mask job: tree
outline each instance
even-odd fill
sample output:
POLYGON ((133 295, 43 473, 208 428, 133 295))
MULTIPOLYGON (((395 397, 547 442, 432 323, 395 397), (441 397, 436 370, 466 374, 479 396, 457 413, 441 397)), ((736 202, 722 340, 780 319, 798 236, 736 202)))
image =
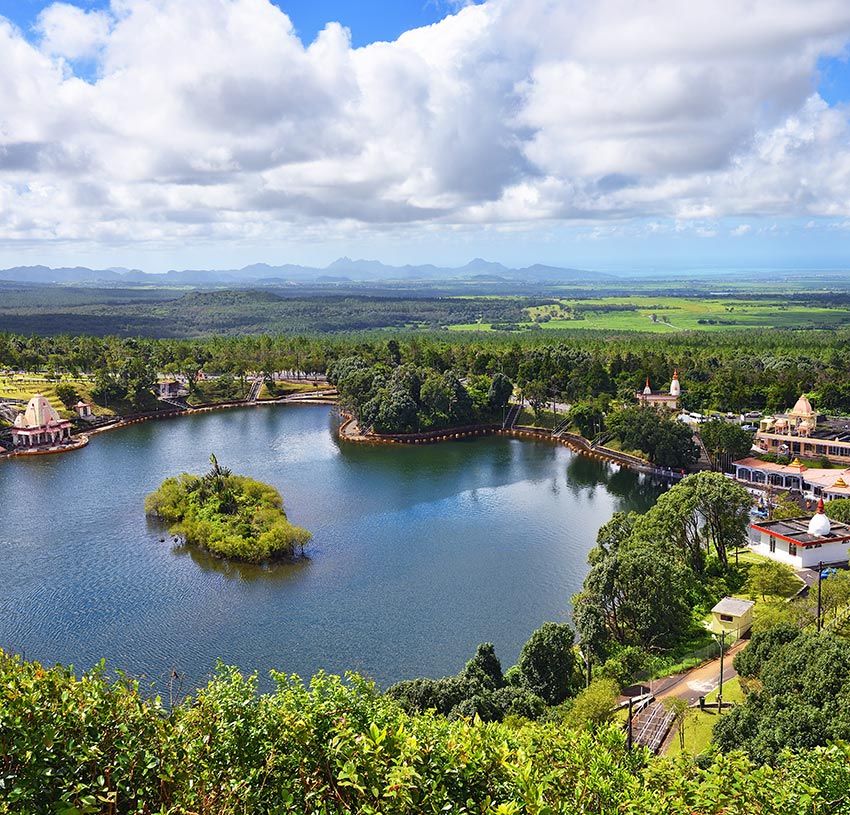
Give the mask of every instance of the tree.
POLYGON ((602 431, 604 427, 604 414, 602 410, 596 402, 586 401, 575 402, 570 408, 569 417, 571 422, 585 438, 592 439, 602 431))
POLYGON ((527 383, 523 388, 523 394, 531 406, 534 413, 535 417, 539 419, 541 413, 547 402, 547 389, 545 383, 539 380, 534 380, 527 383))
POLYGON ((772 560, 765 560, 754 564, 750 567, 747 578, 747 586, 751 597, 760 596, 764 601, 769 597, 788 597, 801 587, 801 583, 789 566, 772 560))
POLYGON ((488 401, 491 408, 495 411, 499 411, 506 407, 513 392, 513 385, 509 379, 503 373, 499 372, 494 375, 488 392, 488 401))
POLYGON ((662 414, 650 407, 632 406, 615 411, 606 418, 607 427, 626 449, 643 451, 651 461, 659 466, 685 470, 697 461, 699 452, 693 441, 691 429, 683 423, 662 414))
POLYGON ((789 494, 785 493, 781 493, 776 499, 770 511, 770 517, 774 520, 779 520, 799 517, 803 512, 799 504, 791 498, 789 494))
POLYGON ((600 726, 609 722, 613 719, 616 702, 619 694, 619 688, 616 682, 609 678, 596 679, 586 688, 580 691, 573 700, 567 719, 570 725, 577 729, 586 729, 593 730, 600 726))
POLYGON ((829 633, 802 633, 779 628, 754 636, 751 645, 737 656, 734 664, 743 676, 758 678, 760 691, 748 695, 744 704, 736 707, 715 725, 713 738, 722 750, 743 749, 759 762, 772 763, 784 748, 807 750, 832 741, 850 739, 850 707, 846 704, 850 694, 850 642, 829 633), (748 654, 756 646, 756 653, 748 654))
POLYGON ((71 410, 80 398, 78 391, 74 386, 67 383, 60 383, 55 387, 56 394, 67 410, 71 410))
POLYGON ((574 633, 571 627, 565 623, 547 622, 535 631, 523 647, 517 665, 517 677, 520 684, 541 698, 549 705, 557 705, 564 701, 573 691, 577 684, 577 662, 573 646, 574 633))
POLYGON ((745 457, 751 451, 753 439, 753 432, 744 430, 740 425, 731 423, 719 418, 715 418, 700 426, 699 433, 711 463, 712 469, 716 471, 728 469, 729 462, 745 457))
POLYGON ((850 499, 845 498, 841 499, 832 499, 826 506, 825 511, 829 518, 837 522, 850 524, 850 499))
POLYGON ((679 697, 669 697, 662 702, 664 706, 673 716, 673 721, 672 726, 675 727, 679 738, 680 751, 684 753, 685 745, 685 734, 686 726, 690 718, 694 715, 689 703, 687 700, 679 697))
POLYGON ((693 574, 662 545, 631 539, 626 545, 599 558, 594 562, 585 580, 582 591, 574 600, 574 618, 579 631, 581 643, 598 655, 604 654, 609 640, 622 645, 636 645, 649 649, 671 647, 687 630, 692 616, 688 600, 693 580, 693 574))

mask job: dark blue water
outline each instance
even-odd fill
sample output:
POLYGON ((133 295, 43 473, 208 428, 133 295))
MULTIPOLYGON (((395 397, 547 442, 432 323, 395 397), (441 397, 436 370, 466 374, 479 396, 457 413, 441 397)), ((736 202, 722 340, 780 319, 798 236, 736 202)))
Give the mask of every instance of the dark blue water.
POLYGON ((584 458, 552 444, 494 438, 421 447, 364 447, 337 442, 334 412, 328 407, 281 406, 214 413, 145 424, 97 436, 78 453, 0 461, 0 647, 49 663, 60 661, 87 668, 104 656, 108 666, 143 675, 162 688, 171 669, 186 675, 188 685, 203 681, 218 659, 264 675, 271 668, 303 674, 357 670, 384 684, 411 676, 456 673, 480 641, 493 641, 505 666, 513 664, 525 639, 543 621, 568 619, 571 595, 580 589, 597 530, 617 509, 645 509, 657 498, 657 488, 634 473, 584 458), (269 569, 230 565, 195 552, 175 549, 143 512, 143 497, 169 475, 206 470, 210 451, 232 470, 272 483, 282 492, 290 520, 313 531, 308 560, 269 569))

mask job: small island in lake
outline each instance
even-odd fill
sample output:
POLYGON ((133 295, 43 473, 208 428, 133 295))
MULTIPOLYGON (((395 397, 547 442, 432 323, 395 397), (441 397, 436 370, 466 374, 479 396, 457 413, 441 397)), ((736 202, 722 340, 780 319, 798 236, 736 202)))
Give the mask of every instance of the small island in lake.
POLYGON ((282 496, 272 486, 247 477, 235 475, 219 464, 215 456, 210 455, 211 470, 201 477, 185 473, 177 477, 166 479, 156 491, 146 497, 145 512, 168 523, 170 533, 181 538, 188 544, 200 547, 217 557, 251 563, 303 556, 304 547, 311 537, 310 532, 289 522, 283 508, 282 496))

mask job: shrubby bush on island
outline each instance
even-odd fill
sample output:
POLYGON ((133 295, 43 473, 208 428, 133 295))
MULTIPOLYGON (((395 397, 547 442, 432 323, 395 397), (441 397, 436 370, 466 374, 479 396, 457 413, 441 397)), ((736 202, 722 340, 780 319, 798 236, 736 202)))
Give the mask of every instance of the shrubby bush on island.
POLYGON ((284 511, 281 494, 271 486, 247 477, 235 475, 219 464, 213 454, 209 472, 202 476, 186 474, 164 480, 160 488, 146 497, 144 511, 168 524, 170 533, 221 558, 257 563, 303 555, 304 547, 312 537, 308 531, 289 522, 284 511))

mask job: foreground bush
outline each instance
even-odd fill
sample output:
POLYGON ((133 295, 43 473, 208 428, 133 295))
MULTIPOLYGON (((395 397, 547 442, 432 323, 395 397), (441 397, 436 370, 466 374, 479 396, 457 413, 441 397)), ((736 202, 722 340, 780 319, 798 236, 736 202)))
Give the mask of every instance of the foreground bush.
POLYGON ((168 523, 170 533, 219 557, 253 563, 303 554, 303 548, 311 537, 308 531, 291 524, 284 513, 281 495, 271 486, 246 477, 234 475, 219 465, 213 454, 209 473, 202 476, 186 474, 165 480, 160 488, 146 497, 145 512, 168 523))
POLYGON ((195 697, 166 712, 158 700, 143 699, 134 681, 108 681, 100 669, 77 678, 64 667, 48 668, 0 653, 0 814, 163 813, 167 815, 382 813, 389 815, 433 813, 672 815, 756 813, 763 815, 848 813, 844 797, 850 785, 850 752, 840 746, 781 756, 774 768, 753 766, 741 753, 719 756, 704 770, 684 758, 675 762, 625 750, 622 732, 605 726, 592 733, 567 731, 563 725, 531 723, 519 726, 447 718, 431 714, 410 715, 361 678, 318 675, 307 687, 295 678, 275 674, 276 691, 258 695, 255 679, 223 666, 195 697))

